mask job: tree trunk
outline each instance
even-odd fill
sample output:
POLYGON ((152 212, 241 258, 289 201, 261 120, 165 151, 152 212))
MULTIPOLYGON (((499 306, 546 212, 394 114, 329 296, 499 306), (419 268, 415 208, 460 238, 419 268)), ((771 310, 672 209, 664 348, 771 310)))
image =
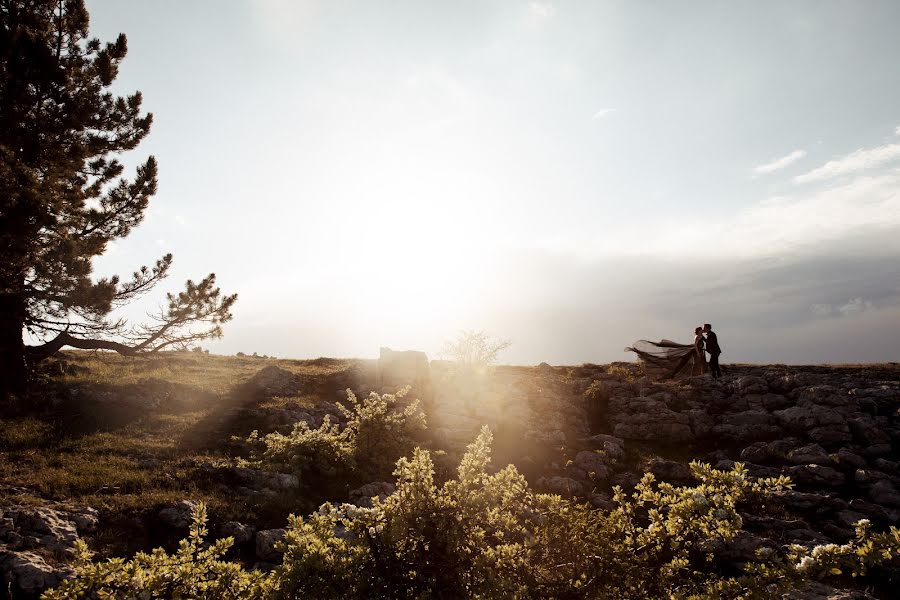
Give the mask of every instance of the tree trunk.
POLYGON ((25 357, 25 350, 22 336, 25 314, 25 307, 21 297, 14 294, 0 293, 0 398, 6 399, 10 394, 22 394, 26 389, 28 381, 28 370, 25 357))

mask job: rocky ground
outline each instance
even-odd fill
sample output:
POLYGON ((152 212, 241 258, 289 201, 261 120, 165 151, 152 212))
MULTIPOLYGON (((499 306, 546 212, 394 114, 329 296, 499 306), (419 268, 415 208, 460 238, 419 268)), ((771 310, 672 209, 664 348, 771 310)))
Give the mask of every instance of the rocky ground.
MULTIPOLYGON (((634 364, 495 368, 481 373, 460 370, 450 363, 424 360, 418 353, 383 355, 381 361, 261 361, 191 356, 189 383, 180 374, 181 358, 143 378, 137 371, 146 367, 119 364, 101 377, 88 377, 96 359, 72 352, 48 381, 43 404, 4 419, 0 460, 0 566, 4 588, 21 597, 32 595, 66 577, 75 539, 82 535, 104 554, 173 544, 186 530, 194 501, 209 504, 213 535, 235 537, 235 558, 264 569, 280 560, 275 548, 288 512, 306 512, 325 499, 363 503, 393 490, 390 482, 337 481, 323 487, 299 480, 295 475, 238 467, 230 460, 241 448, 230 441, 251 431, 286 430, 301 419, 317 426, 325 416, 340 421, 336 404, 350 387, 360 396, 372 391, 393 392, 407 383, 426 408, 429 428, 427 444, 448 476, 465 447, 484 424, 495 434, 494 465, 514 463, 537 489, 567 495, 602 508, 609 507, 612 487, 632 488, 644 471, 676 484, 692 481, 687 463, 698 459, 724 469, 743 462, 753 477, 788 474, 797 486, 780 496, 764 518, 745 516, 746 530, 727 552, 736 563, 751 557, 758 547, 795 542, 813 544, 847 541, 857 520, 868 518, 877 530, 900 523, 900 365, 830 367, 726 366, 723 379, 694 378, 661 382, 645 377, 634 364), (117 383, 123 369, 130 369, 129 383, 117 383), (130 544, 109 541, 127 534, 130 544)), ((808 589, 806 598, 864 598, 865 593, 820 586, 808 589)), ((870 592, 885 598, 896 572, 886 570, 870 592)))

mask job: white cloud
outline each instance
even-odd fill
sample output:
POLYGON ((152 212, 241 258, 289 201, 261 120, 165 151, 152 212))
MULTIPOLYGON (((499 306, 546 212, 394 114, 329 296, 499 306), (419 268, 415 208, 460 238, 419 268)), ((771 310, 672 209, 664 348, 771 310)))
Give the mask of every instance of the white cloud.
POLYGON ((532 23, 535 23, 549 19, 555 14, 555 8, 551 3, 537 2, 531 2, 528 6, 528 16, 532 23))
POLYGON ((176 222, 180 225, 185 226, 187 223, 187 218, 182 215, 178 214, 173 217, 176 222))
POLYGON ((594 113, 591 120, 598 120, 614 112, 617 109, 611 108, 604 108, 594 113))
POLYGON ((840 316, 847 317, 870 311, 875 310, 875 306, 872 302, 861 297, 855 297, 838 306, 830 304, 813 304, 811 310, 814 316, 821 317, 840 316))
POLYGON ((784 168, 798 160, 806 156, 807 152, 801 149, 798 149, 785 156, 774 160, 768 163, 754 167, 752 171, 756 174, 767 174, 784 168))
POLYGON ((846 303, 838 307, 837 310, 842 316, 849 316, 872 310, 874 307, 871 301, 867 301, 860 297, 858 297, 850 300, 846 303))
POLYGON ((858 172, 881 166, 896 159, 900 158, 900 144, 889 144, 869 149, 859 149, 845 156, 830 161, 822 166, 794 178, 795 183, 804 183, 824 180, 839 176, 858 172))
POLYGON ((703 258, 714 248, 717 256, 735 258, 756 258, 785 256, 796 250, 856 235, 864 231, 900 231, 900 167, 878 175, 859 175, 846 182, 825 188, 766 198, 753 204, 740 213, 721 220, 705 219, 699 214, 680 222, 665 221, 642 225, 640 229, 627 228, 607 234, 594 248, 598 255, 636 255, 658 257, 703 258), (634 244, 634 239, 641 239, 641 244, 634 244))
POLYGON ((898 126, 895 130, 895 135, 896 135, 900 136, 900 126, 898 126))

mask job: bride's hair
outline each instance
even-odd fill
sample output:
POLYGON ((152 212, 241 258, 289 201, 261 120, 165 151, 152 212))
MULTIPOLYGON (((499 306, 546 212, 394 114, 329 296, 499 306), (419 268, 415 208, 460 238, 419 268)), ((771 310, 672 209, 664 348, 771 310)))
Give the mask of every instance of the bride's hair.
POLYGON ((702 333, 703 329, 703 327, 701 326, 697 326, 695 329, 695 334, 699 334, 702 333))

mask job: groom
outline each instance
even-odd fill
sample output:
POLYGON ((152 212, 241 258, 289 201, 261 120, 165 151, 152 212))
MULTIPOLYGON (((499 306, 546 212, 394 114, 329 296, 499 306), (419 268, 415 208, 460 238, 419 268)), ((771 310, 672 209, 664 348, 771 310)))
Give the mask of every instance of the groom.
POLYGON ((718 343, 716 334, 712 331, 710 323, 706 323, 703 327, 703 331, 706 339, 705 346, 706 351, 711 355, 708 363, 711 375, 714 379, 721 377, 721 371, 718 360, 721 353, 721 349, 718 343))

